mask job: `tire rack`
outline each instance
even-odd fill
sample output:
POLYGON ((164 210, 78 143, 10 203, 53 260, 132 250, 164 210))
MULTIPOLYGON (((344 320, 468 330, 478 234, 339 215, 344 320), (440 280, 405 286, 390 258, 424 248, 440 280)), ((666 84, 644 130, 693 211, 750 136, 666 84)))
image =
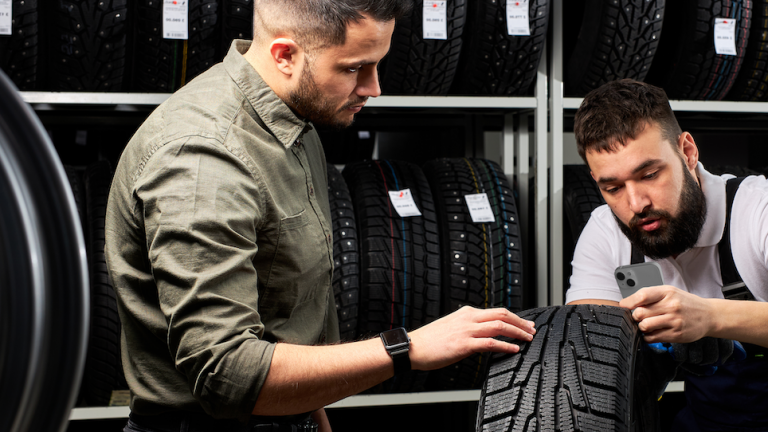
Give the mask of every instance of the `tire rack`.
MULTIPOLYGON (((499 155, 498 162, 512 184, 512 175, 517 174, 520 205, 518 209, 521 228, 523 245, 529 244, 527 231, 536 226, 535 239, 547 239, 547 164, 537 165, 537 161, 547 161, 547 134, 531 134, 528 130, 547 131, 547 87, 546 64, 542 60, 538 71, 534 97, 431 96, 384 96, 369 99, 364 115, 375 115, 375 108, 418 108, 438 111, 442 109, 491 110, 504 113, 504 126, 500 142, 485 142, 485 153, 499 155), (537 204, 535 208, 537 223, 529 222, 527 216, 532 198, 537 204), (535 183, 533 196, 528 196, 530 176, 535 173, 535 183), (533 167, 529 166, 529 160, 533 160, 533 167)), ((98 108, 118 112, 129 112, 159 105, 168 98, 170 94, 146 93, 70 93, 48 92, 21 92, 23 99, 39 112, 50 112, 59 109, 98 108)), ((434 392, 353 396, 331 405, 329 409, 394 405, 426 404, 456 402, 473 402, 479 400, 481 390, 459 390, 434 392)), ((89 407, 72 409, 69 421, 119 418, 127 418, 130 411, 128 407, 89 407)), ((543 262, 537 273, 537 304, 542 305, 541 298, 547 294, 546 249, 535 247, 539 262, 543 262)), ((530 247, 527 253, 534 253, 534 247, 530 247)), ((530 286, 526 289, 530 291, 534 288, 530 286)))

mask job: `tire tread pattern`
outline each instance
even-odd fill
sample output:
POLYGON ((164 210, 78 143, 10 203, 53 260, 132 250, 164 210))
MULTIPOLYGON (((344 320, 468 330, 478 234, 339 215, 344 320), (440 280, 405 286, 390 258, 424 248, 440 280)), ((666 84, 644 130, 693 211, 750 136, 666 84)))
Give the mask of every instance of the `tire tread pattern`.
POLYGON ((29 91, 37 89, 39 84, 39 78, 42 73, 39 63, 40 48, 39 19, 40 15, 37 0, 12 0, 12 34, 8 36, 0 36, 0 69, 4 70, 18 88, 23 91, 29 91))

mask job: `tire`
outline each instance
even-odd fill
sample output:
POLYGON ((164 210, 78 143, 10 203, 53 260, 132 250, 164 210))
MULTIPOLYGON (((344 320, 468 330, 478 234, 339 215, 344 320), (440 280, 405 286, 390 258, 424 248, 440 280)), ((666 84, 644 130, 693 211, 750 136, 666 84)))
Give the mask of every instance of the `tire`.
POLYGON ((66 166, 65 164, 64 168, 73 194, 81 228, 85 229, 86 214, 85 207, 85 191, 81 172, 78 168, 71 166, 66 166))
MULTIPOLYGON (((506 177, 496 163, 480 159, 453 158, 429 161, 423 168, 435 195, 441 239, 442 295, 442 314, 449 314, 466 305, 481 308, 504 307, 513 311, 522 310, 523 292, 522 258, 517 211, 512 192, 506 177), (495 222, 478 224, 473 223, 464 195, 486 193, 495 217, 495 222)), ((430 388, 437 390, 481 388, 488 354, 476 354, 451 366, 432 373, 430 377, 430 388)))
POLYGON ((89 259, 91 304, 91 325, 86 365, 81 392, 85 404, 92 406, 108 406, 113 390, 127 389, 122 367, 120 339, 121 325, 117 309, 116 293, 109 278, 104 251, 105 233, 104 227, 107 201, 112 177, 112 169, 108 162, 102 161, 89 165, 84 174, 86 209, 87 242, 89 259))
MULTIPOLYGON (((440 311, 440 248, 437 222, 433 198, 424 174, 418 166, 411 163, 387 160, 359 162, 347 165, 343 172, 347 184, 352 186, 351 191, 360 240, 360 250, 362 261, 362 275, 359 314, 360 336, 367 337, 392 328, 403 327, 410 330, 420 327, 438 318, 440 311), (388 192, 402 190, 409 188, 422 216, 401 218, 392 206, 388 192)), ((427 374, 415 371, 408 376, 388 381, 378 391, 395 392, 423 390, 427 374)))
POLYGON ((218 28, 218 8, 219 0, 190 0, 189 5, 189 40, 172 40, 163 38, 162 22, 162 2, 155 0, 137 0, 134 12, 134 64, 132 88, 137 91, 148 92, 173 92, 215 64, 219 60, 220 38, 218 28))
POLYGON ((50 63, 49 74, 50 88, 55 91, 120 91, 124 89, 123 85, 126 66, 127 44, 127 0, 75 0, 67 2, 51 2, 51 20, 49 46, 50 63))
POLYGON ((357 339, 359 298, 360 294, 360 259, 356 221, 350 193, 346 183, 340 172, 331 164, 327 164, 328 182, 328 191, 333 229, 333 245, 334 269, 332 281, 342 341, 353 341, 357 339))
POLYGON ((572 236, 573 243, 576 243, 582 231, 589 219, 593 210, 606 203, 590 173, 588 165, 563 165, 564 187, 564 209, 566 217, 572 236))
POLYGON ((746 0, 681 0, 668 2, 665 9, 665 18, 662 32, 663 37, 646 81, 663 88, 671 99, 700 100, 722 100, 734 84, 742 64, 748 39, 751 20, 751 2, 746 0), (734 56, 716 54, 714 47, 714 20, 717 16, 736 19, 736 47, 738 55, 734 56))
POLYGON ((0 430, 11 432, 59 432, 64 430, 75 402, 84 364, 88 326, 88 278, 84 242, 73 197, 64 169, 44 128, 28 104, 24 102, 7 76, 0 71, 0 198, 0 330, 0 426, 0 430))
POLYGON ((657 49, 662 33, 662 22, 664 14, 665 0, 583 0, 564 2, 564 17, 582 17, 581 21, 566 19, 564 34, 566 63, 564 72, 567 94, 573 96, 584 96, 590 91, 612 80, 630 78, 641 81, 646 77, 657 49))
POLYGON ((580 305, 551 307, 528 310, 518 315, 536 322, 537 332, 532 342, 513 341, 521 347, 517 354, 492 354, 489 373, 480 397, 476 431, 638 431, 659 430, 656 393, 659 383, 647 374, 646 355, 651 352, 643 348, 642 337, 628 310, 611 306, 580 305))
POLYGON ((12 34, 8 36, 0 36, 0 69, 5 71, 19 90, 26 91, 36 90, 38 86, 38 77, 42 72, 39 67, 40 40, 39 31, 39 14, 37 0, 12 0, 12 34))
POLYGON ((531 36, 508 36, 506 16, 506 2, 491 0, 473 0, 469 3, 467 21, 457 77, 451 90, 453 94, 516 96, 529 94, 535 81, 538 67, 545 44, 548 25, 550 4, 549 0, 531 0, 529 10, 531 36))
POLYGON ((222 32, 220 58, 224 58, 230 49, 233 40, 238 39, 252 40, 253 36, 253 16, 254 12, 253 0, 224 0, 221 5, 221 26, 222 32))
POLYGON ((725 99, 739 101, 758 101, 763 102, 768 100, 768 58, 768 20, 768 0, 756 0, 753 4, 751 25, 743 64, 734 84, 725 99))
POLYGON ((392 39, 390 51, 380 68, 380 78, 383 94, 424 95, 447 95, 455 76, 461 50, 463 29, 465 21, 465 0, 455 0, 447 2, 447 40, 423 39, 423 0, 416 0, 412 14, 399 20, 396 25, 392 39))

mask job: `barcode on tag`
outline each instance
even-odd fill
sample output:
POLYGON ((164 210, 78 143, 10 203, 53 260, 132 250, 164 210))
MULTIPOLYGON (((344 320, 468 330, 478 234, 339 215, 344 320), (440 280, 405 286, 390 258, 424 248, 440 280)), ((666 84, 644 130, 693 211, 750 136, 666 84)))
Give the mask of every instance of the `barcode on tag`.
POLYGON ((486 193, 465 195, 465 198, 470 215, 474 223, 480 223, 495 222, 495 217, 486 193))
POLYGON ((188 21, 188 10, 189 4, 188 0, 164 0, 163 7, 163 34, 165 39, 181 39, 185 40, 189 38, 188 21))
POLYGON ((715 52, 720 55, 737 55, 736 44, 736 20, 729 18, 715 18, 714 35, 715 52))
POLYGON ((430 39, 447 40, 447 1, 425 1, 423 4, 423 39, 430 39))
POLYGON ((529 9, 529 0, 507 0, 507 6, 506 10, 508 35, 517 36, 530 36, 529 9))
POLYGON ((402 217, 420 216, 422 215, 415 202, 411 193, 410 188, 398 191, 390 191, 388 192, 393 205, 398 214, 402 217))
POLYGON ((12 35, 12 0, 0 0, 0 35, 12 35))

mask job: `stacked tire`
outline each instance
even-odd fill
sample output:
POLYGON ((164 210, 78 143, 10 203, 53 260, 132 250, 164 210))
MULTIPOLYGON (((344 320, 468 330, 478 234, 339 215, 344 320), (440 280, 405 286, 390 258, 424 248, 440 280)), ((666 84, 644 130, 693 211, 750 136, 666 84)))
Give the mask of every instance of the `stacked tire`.
MULTIPOLYGON (((519 225, 514 197, 506 177, 496 163, 480 159, 455 158, 430 161, 423 167, 435 197, 441 238, 442 296, 442 314, 449 314, 466 305, 480 308, 503 307, 513 311, 521 311, 523 302, 522 258, 519 225), (486 223, 475 223, 466 196, 484 196, 494 217, 486 223)), ((466 359, 432 374, 430 378, 430 389, 441 390, 479 388, 482 384, 488 353, 473 355, 466 359)))

